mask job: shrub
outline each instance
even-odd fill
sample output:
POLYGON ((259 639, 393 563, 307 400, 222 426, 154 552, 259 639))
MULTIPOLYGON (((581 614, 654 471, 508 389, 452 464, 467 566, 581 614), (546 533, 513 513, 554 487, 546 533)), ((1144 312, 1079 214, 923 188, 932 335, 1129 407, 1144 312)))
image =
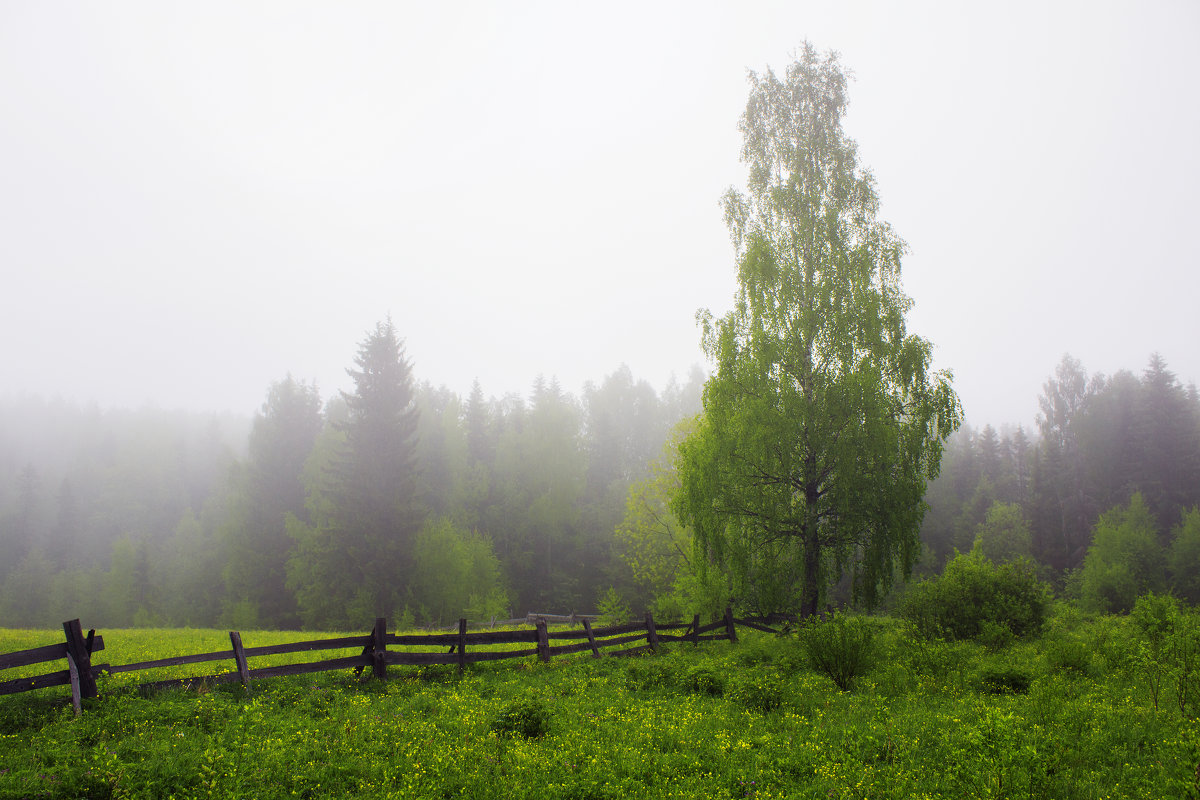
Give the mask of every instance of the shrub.
POLYGON ((1180 619, 1180 604, 1175 598, 1169 595, 1150 592, 1136 599, 1131 612, 1130 617, 1140 632, 1153 647, 1159 648, 1173 633, 1180 619))
POLYGON ((627 666, 625 678, 627 686, 636 690, 655 690, 673 687, 675 677, 672 668, 660 658, 636 658, 627 666))
POLYGON ((993 694, 1022 694, 1027 693, 1032 680, 1029 674, 1016 668, 1007 667, 985 669, 981 674, 981 684, 984 691, 993 694))
POLYGON ((904 665, 914 673, 940 679, 944 679, 962 671, 969 659, 970 647, 964 643, 950 642, 926 637, 913 627, 906 634, 898 639, 893 652, 894 660, 904 665))
POLYGON ((618 625, 633 620, 633 614, 628 604, 614 587, 609 587, 596 606, 600 614, 599 625, 604 626, 618 625))
POLYGON ((873 632, 863 618, 837 614, 823 621, 817 620, 808 622, 801 632, 801 639, 812 667, 830 677, 841 690, 850 692, 856 679, 867 671, 873 664, 875 652, 873 632))
POLYGON ((724 693, 725 687, 725 678, 711 667, 706 665, 698 665, 689 669, 683 678, 683 687, 690 691, 703 694, 720 695, 724 693))
POLYGON ((1086 609, 1102 613, 1122 613, 1130 610, 1138 596, 1148 591, 1164 588, 1165 579, 1166 554, 1159 543, 1157 524, 1141 493, 1133 495, 1127 506, 1113 508, 1101 516, 1095 526, 1092 543, 1087 552, 1080 575, 1080 595, 1086 609))
POLYGON ((1176 599, 1168 595, 1156 595, 1150 593, 1136 599, 1130 616, 1142 639, 1137 659, 1144 683, 1150 691, 1156 710, 1163 689, 1173 690, 1181 715, 1186 716, 1200 714, 1200 622, 1195 615, 1185 612, 1176 599))
POLYGON ((1077 636, 1065 633, 1046 640, 1044 655, 1047 669, 1051 672, 1072 673, 1083 675, 1089 675, 1092 670, 1092 653, 1087 643, 1077 636))
POLYGON ((1016 638, 1007 625, 986 620, 981 622, 979 635, 976 637, 980 644, 992 651, 1002 650, 1011 645, 1016 638))
POLYGON ((765 713, 780 707, 783 702, 783 693, 779 675, 768 672, 761 672, 741 677, 733 681, 726 693, 729 698, 746 708, 765 713))
POLYGON ((752 639, 743 643, 738 647, 736 656, 739 663, 747 667, 755 667, 770 664, 775 658, 775 648, 770 641, 759 639, 752 639))
POLYGON ((490 729, 500 736, 532 738, 540 738, 550 731, 550 714, 544 703, 535 698, 525 698, 508 705, 490 722, 490 729))
POLYGON ((1194 605, 1200 605, 1200 571, 1195 568, 1200 562, 1200 507, 1195 507, 1184 514, 1181 524, 1175 528, 1173 540, 1168 556, 1168 565, 1173 576, 1173 588, 1176 595, 1194 605))
POLYGON ((1003 625, 1015 638, 1038 634, 1044 625, 1051 599, 1050 588, 1037 578, 1032 563, 1024 559, 995 566, 978 551, 968 554, 958 554, 949 562, 941 576, 926 580, 912 587, 902 602, 901 613, 927 638, 976 639, 984 636, 995 643, 1007 638, 996 628, 1003 625))

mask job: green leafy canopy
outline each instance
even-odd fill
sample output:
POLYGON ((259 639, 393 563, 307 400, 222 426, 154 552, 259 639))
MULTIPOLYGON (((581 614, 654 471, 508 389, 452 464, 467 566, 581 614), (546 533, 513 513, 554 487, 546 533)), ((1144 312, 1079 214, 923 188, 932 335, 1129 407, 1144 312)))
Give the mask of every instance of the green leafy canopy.
POLYGON ((705 388, 703 419, 679 452, 681 488, 673 505, 682 522, 694 527, 698 551, 731 574, 729 590, 734 600, 765 612, 798 606, 808 614, 816 610, 827 584, 845 569, 851 569, 855 595, 869 603, 890 584, 897 565, 906 572, 916 558, 926 480, 937 474, 943 440, 961 423, 961 409, 947 373, 930 370, 931 343, 906 331, 904 318, 912 303, 899 285, 903 242, 877 216, 879 202, 871 174, 859 166, 855 144, 844 135, 840 122, 846 108, 846 75, 834 54, 821 56, 808 43, 782 79, 771 72, 750 75, 751 92, 740 126, 745 138, 741 156, 750 171, 745 193, 731 188, 724 197, 725 217, 737 252, 739 288, 733 309, 721 318, 700 311, 704 350, 717 367, 705 388))

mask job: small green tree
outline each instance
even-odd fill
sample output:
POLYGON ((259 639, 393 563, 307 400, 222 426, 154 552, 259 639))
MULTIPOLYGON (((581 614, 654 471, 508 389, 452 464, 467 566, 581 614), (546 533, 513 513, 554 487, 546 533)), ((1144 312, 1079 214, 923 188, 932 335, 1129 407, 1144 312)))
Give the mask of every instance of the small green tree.
POLYGON ((1175 530, 1168 558, 1173 590, 1176 596, 1194 605, 1200 604, 1200 506, 1184 513, 1181 523, 1175 530))
POLYGON ((1085 608, 1102 613, 1123 613, 1132 609, 1137 597, 1148 592, 1161 592, 1165 587, 1165 553, 1158 541, 1157 523, 1141 494, 1135 493, 1127 506, 1112 509, 1101 516, 1095 527, 1092 545, 1088 549, 1080 575, 1081 601, 1085 608))
POLYGON ((979 549, 985 557, 996 564, 1004 563, 1031 556, 1032 536, 1028 525, 1023 517, 1020 507, 1014 503, 995 502, 989 509, 983 522, 977 527, 974 547, 979 549))
POLYGON ((421 621, 430 624, 445 624, 464 616, 481 620, 495 616, 507 617, 509 600, 500 564, 487 537, 460 527, 447 517, 427 522, 415 542, 415 567, 410 600, 421 610, 421 621))
POLYGON ((671 500, 679 492, 679 480, 675 465, 679 444, 695 426, 695 418, 681 421, 672 432, 659 457, 649 464, 649 476, 629 486, 625 514, 615 531, 617 553, 629 570, 635 584, 645 600, 662 598, 671 593, 679 576, 691 568, 691 531, 680 523, 670 507, 671 500))
POLYGON ((729 595, 737 604, 763 612, 798 609, 805 615, 816 613, 827 586, 848 568, 856 597, 872 604, 900 571, 906 575, 920 551, 919 533, 926 482, 937 474, 944 440, 961 423, 961 411, 948 374, 930 370, 931 343, 906 331, 905 316, 911 305, 899 282, 903 243, 878 216, 879 202, 871 174, 859 164, 856 146, 842 131, 847 77, 835 55, 821 56, 808 43, 784 76, 750 74, 751 92, 739 127, 744 135, 742 158, 750 170, 746 194, 732 189, 724 197, 725 216, 737 253, 739 286, 733 309, 721 319, 700 311, 704 349, 716 367, 704 390, 704 412, 697 430, 681 445, 678 463, 681 488, 672 506, 680 521, 694 529, 697 555, 729 575, 729 595))

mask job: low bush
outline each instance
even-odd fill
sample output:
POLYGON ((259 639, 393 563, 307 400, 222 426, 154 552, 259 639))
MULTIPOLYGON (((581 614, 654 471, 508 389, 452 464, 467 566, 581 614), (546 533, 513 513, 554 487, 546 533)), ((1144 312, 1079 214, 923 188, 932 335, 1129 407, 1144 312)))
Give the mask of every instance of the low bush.
POLYGON ((1093 671, 1092 650, 1082 638, 1074 634, 1065 633, 1047 638, 1044 649, 1044 657, 1047 670, 1052 673, 1070 673, 1078 675, 1089 675, 1093 671))
POLYGON ((1002 667, 1000 668, 988 668, 982 671, 980 678, 981 687, 986 692, 992 694, 1023 694, 1028 692, 1032 679, 1030 674, 1022 670, 1010 667, 1002 667))
POLYGON ((725 695, 738 704, 748 709, 764 713, 777 709, 783 704, 783 691, 782 682, 777 674, 770 672, 756 672, 747 675, 743 674, 731 682, 725 695))
POLYGON ((540 738, 550 731, 550 713, 543 702, 535 698, 526 698, 508 704, 491 720, 490 729, 498 735, 504 737, 522 737, 528 739, 540 738))
POLYGON ((725 690, 725 678, 709 665, 698 665, 688 669, 683 678, 682 685, 686 690, 697 693, 715 695, 722 695, 725 690))
POLYGON ((979 552, 955 555, 940 576, 926 580, 910 588, 901 604, 901 612, 925 637, 957 640, 986 638, 992 644, 1006 642, 1007 636, 998 629, 1003 626, 1014 637, 1037 636, 1045 623, 1051 600, 1050 588, 1036 576, 1033 564, 1026 559, 995 566, 979 552))
POLYGON ((815 620, 807 623, 800 633, 802 643, 808 655, 812 667, 830 677, 842 691, 851 691, 857 678, 864 674, 873 665, 876 650, 874 645, 873 632, 867 622, 861 618, 837 614, 824 620, 815 620))
POLYGON ((635 657, 629 663, 625 675, 625 680, 628 687, 637 690, 659 690, 673 688, 675 681, 675 675, 672 665, 654 657, 635 657))

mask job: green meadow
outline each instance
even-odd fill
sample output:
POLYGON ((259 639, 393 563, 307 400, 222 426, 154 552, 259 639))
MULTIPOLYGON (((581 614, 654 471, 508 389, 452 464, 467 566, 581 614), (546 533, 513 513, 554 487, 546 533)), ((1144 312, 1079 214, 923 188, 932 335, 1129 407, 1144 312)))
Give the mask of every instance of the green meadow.
MULTIPOLYGON (((815 668, 799 636, 739 632, 739 643, 667 644, 658 653, 626 658, 562 657, 543 665, 533 658, 456 668, 390 668, 388 681, 361 680, 350 671, 256 681, 249 693, 237 684, 142 693, 135 682, 231 667, 223 662, 100 678, 100 695, 75 718, 62 687, 0 698, 0 798, 637 798, 1200 798, 1200 729, 1185 681, 1164 661, 1155 661, 1128 617, 1087 617, 1061 610, 1040 638, 990 649, 976 643, 927 640, 894 618, 867 618, 875 655, 848 692, 815 668)), ((106 648, 96 661, 117 664, 229 647, 223 630, 104 630, 106 648)), ((59 632, 0 630, 0 653, 55 642, 59 632)), ((248 647, 320 637, 313 633, 243 632, 248 647)))

